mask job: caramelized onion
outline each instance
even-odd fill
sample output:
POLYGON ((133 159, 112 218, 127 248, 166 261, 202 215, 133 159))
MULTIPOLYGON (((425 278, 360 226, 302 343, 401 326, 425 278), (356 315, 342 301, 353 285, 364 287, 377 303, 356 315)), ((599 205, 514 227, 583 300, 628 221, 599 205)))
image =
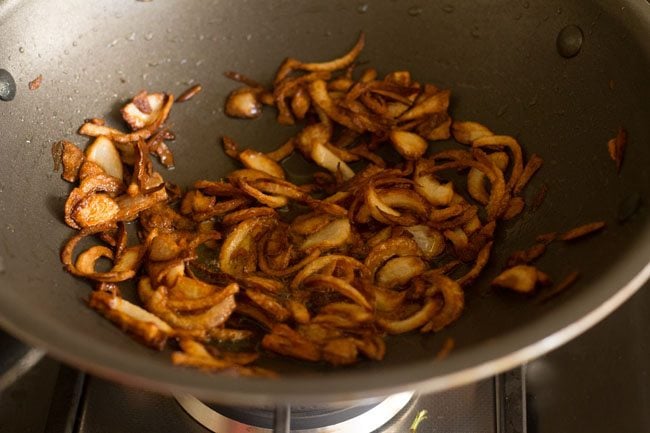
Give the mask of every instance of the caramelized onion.
MULTIPOLYGON (((171 94, 140 92, 120 111, 131 132, 108 126, 100 119, 87 119, 78 132, 95 139, 84 152, 68 141, 53 146, 53 158, 63 164, 63 179, 78 183, 65 202, 64 221, 79 232, 68 240, 61 252, 62 263, 72 275, 91 280, 96 290, 90 297, 90 306, 145 344, 162 350, 171 336, 180 346, 172 354, 172 363, 212 371, 227 371, 242 375, 271 376, 270 372, 251 365, 263 352, 241 352, 216 342, 256 344, 255 335, 262 334, 261 347, 267 351, 304 360, 346 366, 362 359, 381 360, 386 352, 385 334, 439 331, 457 321, 465 308, 464 292, 484 271, 499 237, 494 235, 500 221, 516 218, 526 207, 521 191, 542 164, 542 158, 534 154, 526 161, 516 138, 497 134, 477 122, 454 120, 449 111, 451 92, 420 81, 407 70, 396 70, 381 78, 374 67, 353 73, 365 41, 362 33, 353 48, 339 59, 311 64, 290 57, 282 63, 270 88, 236 72, 225 75, 245 85, 229 93, 224 112, 231 117, 257 118, 265 105, 276 107, 278 124, 302 123, 295 134, 270 153, 241 148, 231 137, 223 136, 224 152, 242 166, 228 173, 214 173, 224 179, 196 181, 186 192, 156 171, 150 155, 157 156, 165 168, 175 164, 168 142, 176 138, 166 122, 175 99, 171 94), (322 170, 297 185, 280 163, 296 150, 322 170), (133 279, 143 308, 123 300, 117 283, 133 279), (136 221, 139 242, 128 242, 125 222, 136 221), (452 136, 461 146, 445 143, 442 149, 428 143, 452 136), (398 155, 384 159, 380 146, 393 146, 398 155), (447 276, 461 263, 468 268, 460 278, 447 276), (75 256, 80 241, 96 241, 75 256)), ((491 284, 527 294, 551 282, 551 277, 529 265, 556 239, 570 241, 602 229, 605 222, 595 222, 561 233, 548 234, 531 248, 512 254, 504 271, 491 284)), ((620 168, 625 141, 622 133, 607 146, 620 168)), ((577 279, 575 274, 546 292, 548 297, 577 279)), ((180 103, 200 91, 198 85, 178 97, 180 103)), ((452 345, 445 343, 439 357, 444 357, 452 345)))

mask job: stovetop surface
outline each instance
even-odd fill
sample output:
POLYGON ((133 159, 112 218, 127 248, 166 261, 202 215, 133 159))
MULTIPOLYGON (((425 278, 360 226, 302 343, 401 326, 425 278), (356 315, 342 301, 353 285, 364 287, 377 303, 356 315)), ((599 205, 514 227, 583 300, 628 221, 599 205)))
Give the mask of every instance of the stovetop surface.
MULTIPOLYGON (((587 432, 596 433, 650 431, 650 378, 647 371, 650 361, 650 286, 646 285, 634 297, 607 319, 577 339, 537 360, 500 376, 437 394, 419 396, 380 431, 392 433, 407 432, 415 415, 422 410, 428 410, 428 418, 421 423, 418 432, 527 433, 587 432)), ((152 431, 159 433, 204 433, 210 431, 191 419, 173 398, 126 387, 83 374, 46 357, 19 380, 0 393, 0 433, 104 433, 108 432, 137 433, 152 431)))

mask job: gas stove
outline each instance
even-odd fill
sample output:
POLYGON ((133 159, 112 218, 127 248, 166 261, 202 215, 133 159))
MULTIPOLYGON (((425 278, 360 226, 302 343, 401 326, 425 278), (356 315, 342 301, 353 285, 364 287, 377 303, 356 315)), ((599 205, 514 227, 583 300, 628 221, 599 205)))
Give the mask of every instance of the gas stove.
POLYGON ((572 342, 533 362, 495 377, 443 392, 425 395, 408 392, 361 402, 351 407, 310 407, 242 408, 202 403, 190 395, 164 396, 112 383, 60 364, 34 349, 30 350, 5 335, 0 336, 0 388, 0 433, 36 432, 53 433, 137 433, 153 431, 160 433, 256 433, 260 432, 343 433, 399 433, 416 432, 499 433, 549 433, 587 431, 594 433, 650 431, 650 285, 646 286, 629 301, 606 320, 572 342))

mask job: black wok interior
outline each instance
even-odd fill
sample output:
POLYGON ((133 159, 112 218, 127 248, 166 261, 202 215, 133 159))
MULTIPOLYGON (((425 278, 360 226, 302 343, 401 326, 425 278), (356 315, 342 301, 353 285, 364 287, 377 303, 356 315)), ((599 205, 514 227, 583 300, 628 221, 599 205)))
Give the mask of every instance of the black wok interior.
MULTIPOLYGON (((297 399, 324 400, 360 398, 406 388, 435 389, 484 376, 507 364, 472 370, 471 377, 459 373, 516 352, 561 330, 604 303, 646 268, 650 257, 648 206, 650 195, 650 3, 636 0, 606 1, 435 1, 198 1, 9 1, 0 1, 0 67, 11 72, 19 87, 14 101, 0 103, 0 326, 30 343, 46 347, 55 356, 83 368, 123 382, 167 392, 184 391, 213 400, 250 403, 297 399), (87 140, 75 134, 85 117, 102 116, 119 126, 118 107, 141 89, 179 93, 193 83, 201 83, 204 91, 191 101, 174 107, 170 121, 178 139, 171 145, 177 159, 176 169, 163 175, 183 186, 198 178, 218 179, 235 166, 222 150, 219 137, 229 134, 243 145, 262 150, 275 148, 296 130, 276 124, 273 109, 254 122, 229 119, 223 113, 224 97, 237 85, 221 74, 232 69, 269 84, 281 60, 289 56, 311 61, 328 60, 346 51, 363 29, 368 41, 360 58, 383 73, 407 68, 416 79, 452 89, 451 113, 455 118, 480 121, 498 132, 518 137, 527 155, 537 152, 546 164, 524 193, 529 201, 544 183, 549 191, 543 206, 498 229, 498 247, 488 271, 468 293, 467 311, 455 325, 437 335, 411 335, 390 339, 386 360, 339 369, 275 358, 266 361, 282 373, 282 378, 274 381, 205 374, 171 366, 167 354, 156 353, 138 344, 83 304, 91 287, 61 270, 59 248, 72 231, 62 223, 63 202, 70 187, 52 170, 51 143, 65 138, 84 146, 87 140), (536 235, 602 219, 609 223, 604 233, 571 245, 554 245, 538 265, 557 280, 575 268, 583 277, 566 293, 547 303, 490 289, 488 284, 511 251, 530 245, 536 235), (569 59, 557 55, 556 36, 567 25, 579 25, 585 38, 579 55, 569 59), (619 175, 605 147, 621 125, 629 131, 629 146, 619 175), (447 336, 455 338, 456 348, 445 361, 434 361, 435 354, 447 336), (639 209, 621 220, 621 206, 640 197, 639 209), (30 92, 26 83, 42 73, 42 88, 30 92)), ((296 181, 305 181, 314 168, 295 155, 286 163, 296 181)), ((547 338, 546 349, 556 344, 547 338)))

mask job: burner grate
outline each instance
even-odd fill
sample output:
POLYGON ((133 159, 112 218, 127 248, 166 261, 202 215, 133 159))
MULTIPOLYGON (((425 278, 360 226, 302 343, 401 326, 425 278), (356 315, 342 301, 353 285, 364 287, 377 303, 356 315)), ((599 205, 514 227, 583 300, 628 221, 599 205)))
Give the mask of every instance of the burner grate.
POLYGON ((231 433, 243 431, 254 433, 286 433, 290 432, 303 433, 369 433, 382 427, 416 400, 412 392, 405 392, 382 399, 367 400, 351 407, 327 409, 312 407, 297 407, 293 410, 287 406, 280 406, 274 410, 266 409, 226 407, 212 404, 208 405, 189 395, 177 395, 176 399, 186 412, 199 423, 211 431, 217 433, 231 433))

